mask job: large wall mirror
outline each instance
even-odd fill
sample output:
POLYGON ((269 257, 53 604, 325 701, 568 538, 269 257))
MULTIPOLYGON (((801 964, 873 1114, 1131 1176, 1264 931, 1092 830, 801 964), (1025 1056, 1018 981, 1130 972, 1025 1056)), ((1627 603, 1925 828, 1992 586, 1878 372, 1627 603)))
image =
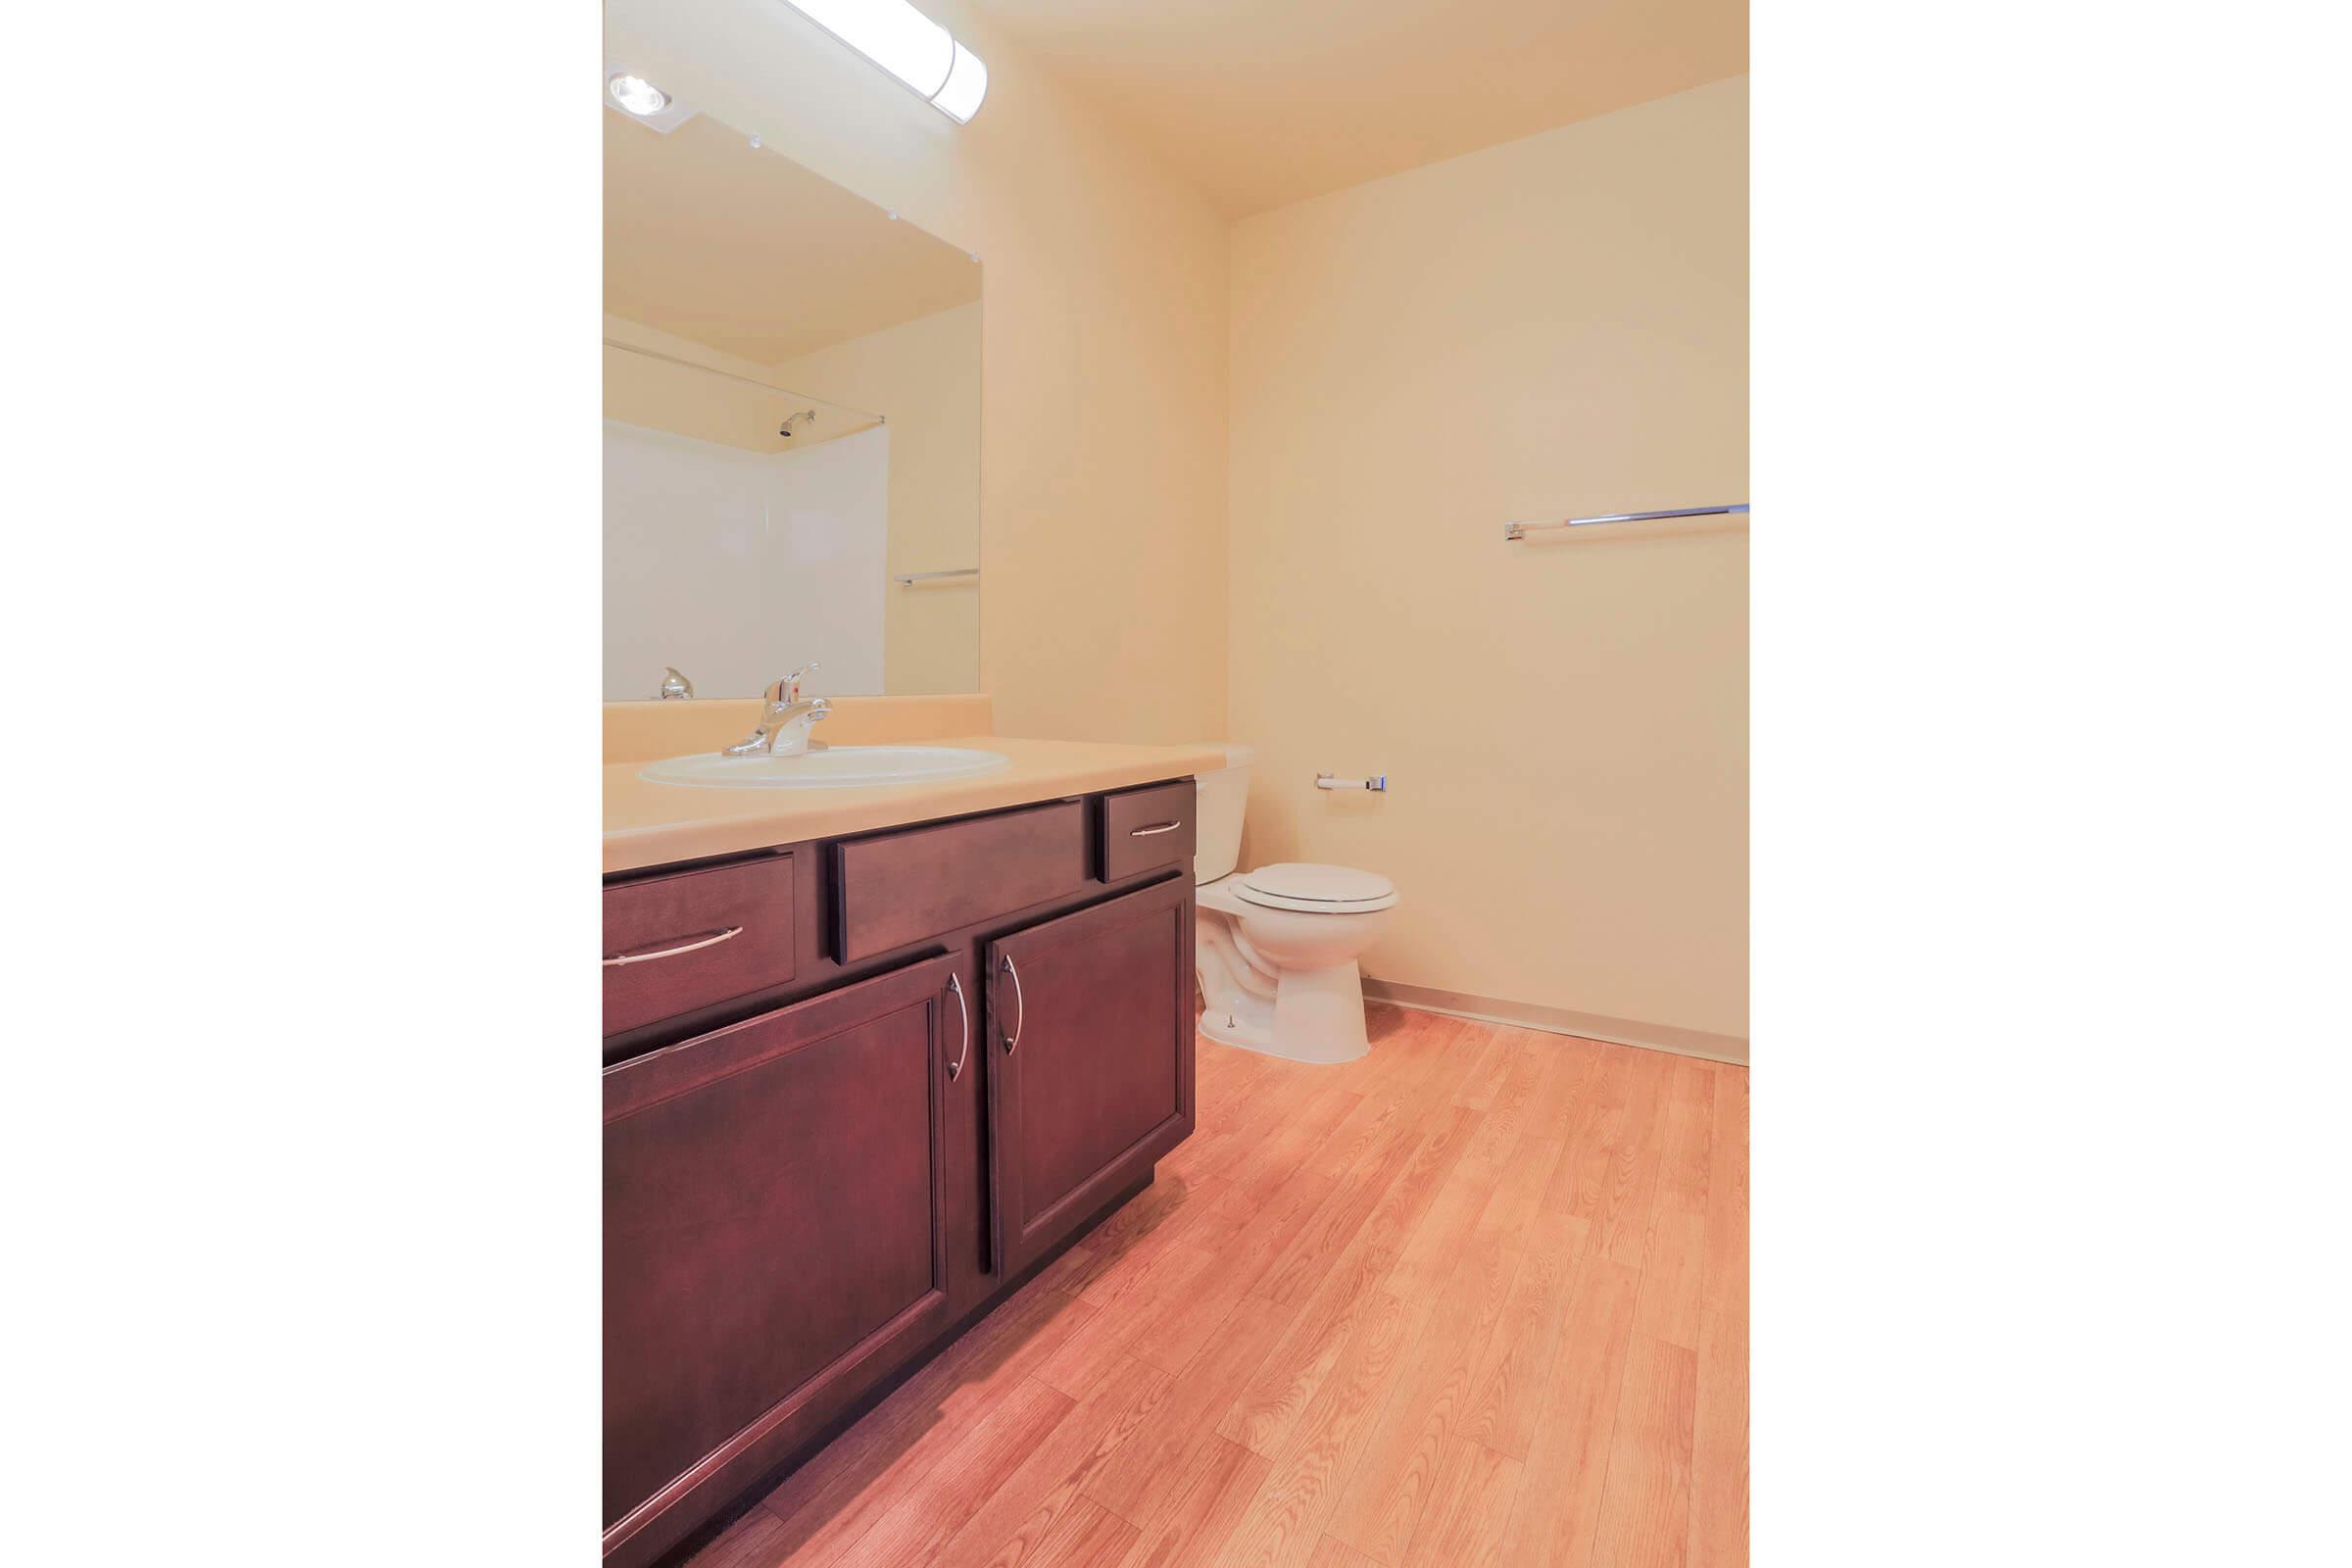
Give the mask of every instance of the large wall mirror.
POLYGON ((604 124, 604 697, 609 702, 658 698, 673 669, 702 697, 748 697, 812 661, 809 694, 914 694, 978 691, 981 266, 971 257, 682 103, 640 117, 616 108, 608 92, 604 124))

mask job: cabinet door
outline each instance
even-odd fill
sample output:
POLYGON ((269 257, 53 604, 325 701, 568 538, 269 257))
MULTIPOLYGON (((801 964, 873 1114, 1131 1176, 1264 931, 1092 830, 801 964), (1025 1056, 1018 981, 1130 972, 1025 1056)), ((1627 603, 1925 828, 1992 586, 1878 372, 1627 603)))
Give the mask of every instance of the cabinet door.
POLYGON ((1028 1266, 1190 1134, 1194 1122, 1193 887, 1181 876, 1033 927, 989 945, 992 1210, 1000 1270, 1009 1276, 1028 1266))
POLYGON ((646 1561, 813 1433, 825 1419, 948 1327, 944 1093, 960 1027, 946 957, 909 966, 623 1063, 605 1073, 604 1174, 605 1513, 607 1560, 646 1561))

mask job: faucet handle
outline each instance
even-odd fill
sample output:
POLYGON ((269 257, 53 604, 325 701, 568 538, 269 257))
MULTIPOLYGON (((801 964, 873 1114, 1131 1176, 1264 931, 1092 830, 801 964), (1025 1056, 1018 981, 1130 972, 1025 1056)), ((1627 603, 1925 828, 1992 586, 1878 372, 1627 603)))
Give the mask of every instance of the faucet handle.
POLYGON ((665 678, 660 686, 658 695, 662 700, 692 699, 695 695, 693 684, 675 666, 665 666, 665 678))
POLYGON ((811 662, 779 680, 767 691, 767 701, 773 706, 786 706, 798 701, 800 684, 803 677, 820 666, 816 661, 811 662))

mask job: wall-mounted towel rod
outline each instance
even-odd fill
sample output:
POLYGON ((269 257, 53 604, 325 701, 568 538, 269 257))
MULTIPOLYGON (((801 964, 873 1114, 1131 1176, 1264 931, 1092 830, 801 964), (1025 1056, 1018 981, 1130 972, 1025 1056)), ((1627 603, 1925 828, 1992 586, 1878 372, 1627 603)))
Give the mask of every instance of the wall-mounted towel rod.
POLYGON ((1749 504, 1741 503, 1575 517, 1553 521, 1506 522, 1503 535, 1506 541, 1520 540, 1530 532, 1590 525, 1717 514, 1746 514, 1750 509, 1749 504))
POLYGON ((909 585, 921 581, 955 578, 975 577, 979 576, 979 567, 894 574, 893 580, 900 585, 909 585))
POLYGON ((1327 773, 1317 773, 1314 786, 1322 790, 1364 790, 1372 792, 1387 792, 1388 782, 1385 773, 1361 779, 1341 777, 1327 773))

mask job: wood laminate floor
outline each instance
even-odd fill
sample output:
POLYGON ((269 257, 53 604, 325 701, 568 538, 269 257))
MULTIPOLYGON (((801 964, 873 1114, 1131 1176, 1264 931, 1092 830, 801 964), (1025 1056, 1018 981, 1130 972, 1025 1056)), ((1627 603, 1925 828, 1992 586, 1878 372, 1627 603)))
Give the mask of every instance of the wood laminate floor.
POLYGON ((695 1568, 959 1568, 1443 1565, 1743 1564, 1747 1556, 1747 1070, 1742 1067, 1374 1005, 1372 1054, 1346 1066, 1304 1066, 1200 1041, 1196 1135, 1159 1164, 1156 1181, 692 1558, 695 1568))

